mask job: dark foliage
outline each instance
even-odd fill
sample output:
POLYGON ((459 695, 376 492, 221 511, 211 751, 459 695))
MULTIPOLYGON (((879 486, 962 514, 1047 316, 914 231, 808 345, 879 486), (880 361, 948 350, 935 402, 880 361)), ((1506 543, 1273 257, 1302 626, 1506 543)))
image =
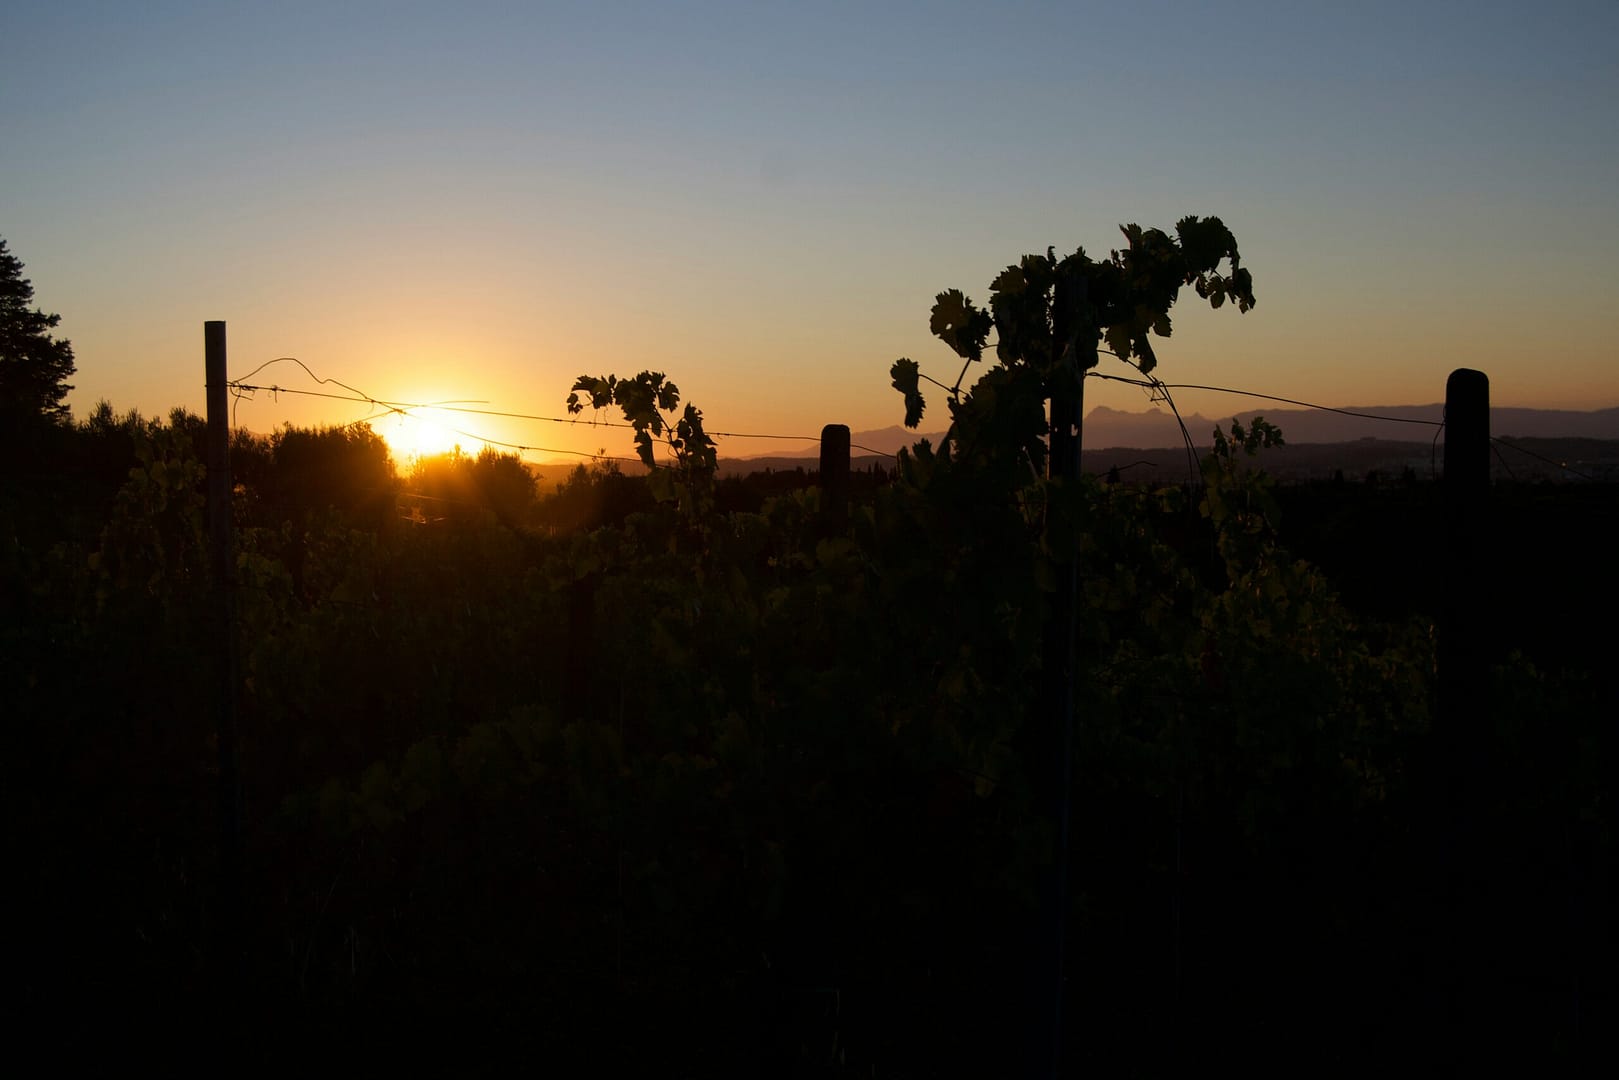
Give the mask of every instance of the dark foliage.
MULTIPOLYGON (((986 500, 977 482, 916 456, 910 474, 856 502, 846 533, 827 536, 810 486, 693 523, 635 477, 587 470, 538 506, 535 528, 510 528, 493 512, 426 525, 367 508, 363 468, 348 493, 278 487, 277 462, 310 478, 371 454, 330 435, 280 443, 324 448, 330 464, 240 452, 239 556, 252 1014, 289 1038, 399 1033, 428 1021, 539 1044, 554 1063, 663 1062, 723 1073, 847 1068, 903 1076, 1017 1060, 1016 928, 1029 913, 1045 845, 1017 751, 1044 606, 1032 502, 986 500), (546 514, 618 487, 643 493, 607 527, 546 514)), ((1380 1058, 1424 1029, 1424 852, 1416 827, 1433 655, 1421 604, 1374 619, 1343 605, 1328 580, 1276 546, 1275 514, 1301 497, 1211 458, 1201 514, 1178 489, 1086 486, 1084 657, 1075 802, 1072 1021, 1076 1057, 1116 1068, 1292 1052, 1314 1061, 1380 1058)), ((3 671, 19 726, 6 778, 28 919, 24 996, 42 1011, 154 1001, 202 1016, 217 984, 210 964, 215 836, 201 479, 190 416, 165 425, 102 411, 77 430, 65 460, 88 463, 79 522, 9 551, 3 671)), ((1502 656, 1494 704, 1501 772, 1495 902, 1516 912, 1497 942, 1520 1044, 1555 1058, 1580 1046, 1572 1009, 1601 1009, 1601 958, 1611 956, 1611 738, 1587 670, 1502 656)))
MULTIPOLYGON (((921 444, 834 523, 798 474, 714 484, 703 443, 668 476, 580 469, 556 492, 539 497, 518 462, 495 454, 428 461, 400 485, 368 432, 294 432, 235 444, 246 932, 222 949, 216 871, 211 620, 196 417, 154 423, 105 411, 64 432, 41 471, 63 470, 59 501, 22 504, 4 550, 0 666, 15 732, 3 779, 23 923, 18 982, 29 1016, 98 1032, 123 1020, 178 1039, 228 1012, 249 1045, 410 1039, 445 1031, 570 1072, 623 1066, 677 1075, 1003 1075, 1023 1061, 1023 940, 1052 860, 1052 823, 1039 813, 1027 740, 1056 556, 1078 558, 1082 590, 1071 870, 1068 1042, 1078 1067, 1145 1074, 1232 1062, 1337 1068, 1447 1050, 1433 1041, 1434 877, 1428 815, 1435 654, 1428 602, 1395 603, 1356 562, 1356 507, 1286 492, 1250 463, 1278 434, 1262 422, 1220 434, 1196 488, 1041 481, 1026 458, 1034 416, 1022 394, 986 375, 957 411, 948 454, 921 444), (1320 550, 1324 573, 1280 543, 1295 508, 1300 545, 1320 550), (240 954, 244 980, 218 960, 240 954)), ((1610 689, 1578 656, 1501 652, 1478 730, 1488 744, 1488 862, 1493 1043, 1561 1063, 1577 1061, 1612 1008, 1614 751, 1610 689)), ((1557 620, 1562 596, 1592 578, 1525 553, 1545 597, 1533 617, 1557 620)), ((1432 488, 1388 490, 1415 546, 1432 488)))

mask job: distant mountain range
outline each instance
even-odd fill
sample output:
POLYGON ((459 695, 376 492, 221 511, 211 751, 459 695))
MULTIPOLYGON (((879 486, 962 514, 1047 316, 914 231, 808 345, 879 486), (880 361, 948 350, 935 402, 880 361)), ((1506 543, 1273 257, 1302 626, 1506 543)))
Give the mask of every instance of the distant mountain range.
MULTIPOLYGON (((1311 409, 1254 409, 1211 417, 1196 413, 1182 417, 1195 445, 1210 446, 1214 426, 1228 427, 1233 419, 1246 424, 1258 415, 1280 428, 1288 443, 1338 443, 1369 439, 1430 441, 1444 411, 1442 403, 1416 406, 1351 406, 1339 412, 1311 409)), ((1619 407, 1587 412, 1496 407, 1491 410, 1491 434, 1497 437, 1619 439, 1619 407)), ((1088 415, 1084 435, 1085 445, 1095 448, 1174 446, 1182 440, 1173 415, 1160 409, 1136 414, 1099 406, 1088 415)))
MULTIPOLYGON (((1287 443, 1343 443, 1366 439, 1431 442, 1444 407, 1437 403, 1431 405, 1348 407, 1341 412, 1282 408, 1254 409, 1212 417, 1199 413, 1184 414, 1182 418, 1195 446, 1209 447, 1216 424, 1227 429, 1234 418, 1246 425, 1258 415, 1280 428, 1287 443), (1362 413, 1386 419, 1368 419, 1343 413, 1362 413)), ((1491 410, 1491 434, 1497 437, 1619 439, 1619 407, 1590 411, 1496 408, 1491 410)), ((1184 445, 1180 428, 1170 411, 1157 409, 1135 413, 1099 406, 1087 415, 1082 435, 1086 449, 1175 447, 1184 445)), ((897 426, 852 433, 851 441, 858 446, 887 455, 927 437, 937 446, 943 432, 916 432, 897 426)))

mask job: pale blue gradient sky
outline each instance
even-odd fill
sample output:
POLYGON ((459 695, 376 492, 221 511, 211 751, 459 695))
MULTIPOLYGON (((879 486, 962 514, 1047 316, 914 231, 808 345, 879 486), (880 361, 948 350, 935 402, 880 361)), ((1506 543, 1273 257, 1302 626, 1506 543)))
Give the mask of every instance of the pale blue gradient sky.
MULTIPOLYGON (((10 2, 0 9, 0 229, 78 354, 76 414, 106 397, 118 408, 202 407, 201 321, 229 320, 233 374, 285 353, 385 399, 486 398, 498 409, 555 413, 577 374, 664 369, 722 430, 817 431, 825 421, 884 427, 902 415, 886 369, 901 354, 948 381, 952 356, 926 332, 933 293, 954 286, 982 301, 997 270, 1028 250, 1108 250, 1126 220, 1167 227, 1185 213, 1220 214, 1237 234, 1260 301, 1250 315, 1177 307, 1176 335, 1158 349, 1166 379, 1240 386, 1346 406, 1435 401, 1455 365, 1487 370, 1497 403, 1582 408, 1619 405, 1619 315, 1611 269, 1619 234, 1619 3, 1171 4, 88 4, 10 2)), ((265 398, 240 406, 245 426, 356 420, 365 408, 265 398)), ((622 450, 600 433, 467 419, 469 429, 526 444, 622 450)), ((1181 407, 1216 415, 1247 403, 1185 393, 1181 407)), ((1144 408, 1134 390, 1094 389, 1090 403, 1144 408)))

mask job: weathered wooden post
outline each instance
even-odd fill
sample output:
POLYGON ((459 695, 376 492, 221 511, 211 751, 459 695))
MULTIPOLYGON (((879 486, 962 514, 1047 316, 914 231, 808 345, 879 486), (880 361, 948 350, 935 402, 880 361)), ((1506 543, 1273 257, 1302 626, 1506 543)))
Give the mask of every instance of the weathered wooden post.
POLYGON ((1443 585, 1438 644, 1438 711, 1434 738, 1443 905, 1438 918, 1441 1008, 1453 1054, 1483 1050, 1477 1043, 1486 995, 1488 931, 1485 917, 1484 835, 1480 814, 1488 799, 1492 757, 1487 698, 1488 639, 1486 583, 1490 463, 1489 388, 1486 374, 1466 368, 1451 372, 1446 389, 1443 495, 1443 585))
MULTIPOLYGON (((1033 984, 1030 1075, 1052 1078, 1062 1074, 1064 1031, 1064 989, 1067 950, 1068 864, 1075 701, 1078 581, 1077 545, 1048 505, 1043 525, 1046 549, 1053 561, 1055 585, 1042 645, 1042 684, 1034 735, 1035 793, 1038 807, 1053 827, 1050 873, 1040 892, 1042 909, 1034 928, 1031 953, 1033 984)), ((1063 499, 1080 477, 1083 405, 1083 372, 1075 356, 1072 380, 1054 384, 1049 406, 1050 428, 1047 476, 1054 484, 1053 499, 1063 499)), ((1052 356, 1062 355, 1062 346, 1053 334, 1052 356)))
POLYGON ((1477 750, 1482 732, 1473 730, 1484 699, 1486 629, 1484 623, 1487 607, 1482 586, 1485 570, 1490 458, 1489 396, 1487 375, 1473 369, 1456 369, 1447 380, 1443 490, 1445 527, 1443 608, 1440 622, 1439 659, 1441 735, 1458 753, 1451 761, 1477 750))
POLYGON ((847 425, 829 424, 823 427, 820 445, 820 480, 823 514, 828 525, 834 531, 841 530, 847 521, 850 481, 851 432, 847 425))
POLYGON ((221 976, 230 984, 240 980, 244 932, 242 875, 241 800, 237 743, 237 698, 239 679, 234 596, 235 575, 231 518, 232 484, 229 466, 229 431, 226 322, 205 321, 207 495, 213 583, 213 602, 210 621, 215 675, 220 831, 218 958, 221 976))

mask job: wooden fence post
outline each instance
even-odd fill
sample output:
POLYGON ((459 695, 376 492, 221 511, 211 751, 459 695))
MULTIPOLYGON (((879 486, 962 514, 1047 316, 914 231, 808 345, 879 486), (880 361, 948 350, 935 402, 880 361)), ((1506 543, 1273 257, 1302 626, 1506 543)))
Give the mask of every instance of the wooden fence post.
POLYGON ((850 481, 851 432, 847 425, 829 424, 823 427, 820 446, 820 482, 824 517, 832 529, 841 530, 847 521, 850 481))
POLYGON ((1482 1008, 1486 1006, 1490 930, 1485 917, 1485 838, 1480 813, 1489 797, 1492 752, 1488 720, 1487 522, 1490 479, 1489 381, 1484 373, 1466 368, 1452 371, 1446 386, 1442 557, 1444 580, 1438 630, 1438 709, 1434 738, 1443 905, 1438 917, 1441 1007, 1446 1038, 1459 1053, 1482 1050, 1482 1008))
MULTIPOLYGON (((1053 827, 1051 863, 1041 890, 1041 913, 1030 929, 1029 960, 1031 980, 1029 1064, 1030 1076, 1055 1077, 1063 1074, 1064 1040, 1064 986, 1066 974, 1071 799, 1076 697, 1078 578, 1077 543, 1060 542, 1061 526, 1054 537, 1054 514, 1049 505, 1043 525, 1046 549, 1053 557, 1055 585, 1042 643, 1041 689, 1032 733, 1035 803, 1053 827)), ((1057 489, 1052 497, 1061 500, 1064 488, 1071 489, 1080 476, 1083 408, 1083 375, 1076 369, 1072 387, 1054 390, 1049 404, 1050 430, 1047 475, 1057 489)), ((1060 354, 1060 347, 1053 341, 1053 355, 1060 354)))
POLYGON ((235 618, 235 575, 231 517, 232 485, 229 464, 229 416, 228 412, 226 322, 206 321, 205 334, 207 496, 213 576, 213 606, 210 622, 214 648, 220 824, 219 913, 217 956, 223 981, 234 986, 241 981, 245 923, 243 915, 241 801, 237 741, 237 696, 240 683, 235 618))

